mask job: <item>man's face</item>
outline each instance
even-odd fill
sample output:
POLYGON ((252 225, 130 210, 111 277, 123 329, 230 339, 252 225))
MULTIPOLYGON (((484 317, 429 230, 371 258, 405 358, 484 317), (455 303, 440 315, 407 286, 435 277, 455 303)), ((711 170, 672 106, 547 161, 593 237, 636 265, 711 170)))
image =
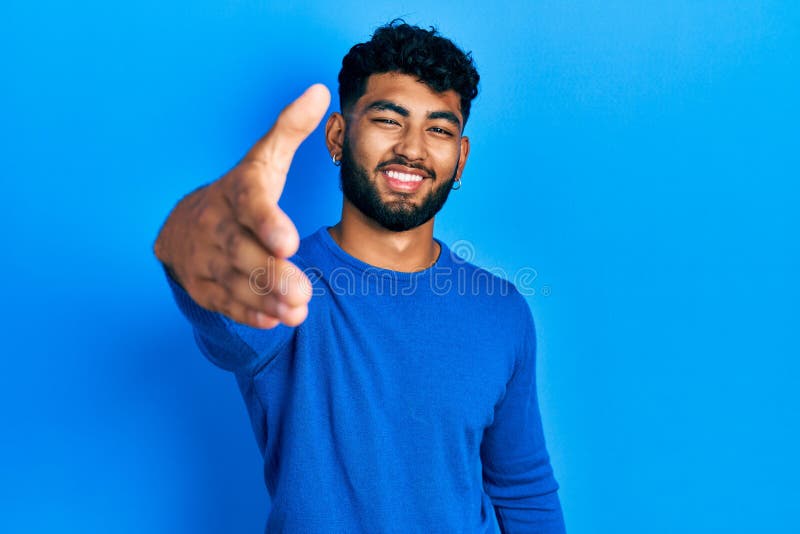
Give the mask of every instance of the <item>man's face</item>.
POLYGON ((462 137, 463 119, 460 109, 460 96, 453 90, 437 93, 411 75, 393 73, 371 75, 365 92, 346 116, 346 130, 342 147, 341 186, 345 198, 368 217, 387 229, 400 232, 412 229, 429 221, 444 205, 455 179, 460 177, 468 154, 469 144, 467 137, 462 137))

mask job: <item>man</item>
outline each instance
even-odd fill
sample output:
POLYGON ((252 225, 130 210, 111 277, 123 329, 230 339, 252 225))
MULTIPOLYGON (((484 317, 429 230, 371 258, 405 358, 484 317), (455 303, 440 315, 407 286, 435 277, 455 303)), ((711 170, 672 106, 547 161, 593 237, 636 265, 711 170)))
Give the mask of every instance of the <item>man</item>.
POLYGON ((283 111, 271 131, 223 178, 184 197, 169 216, 156 241, 155 253, 165 266, 176 300, 193 326, 198 346, 213 363, 236 374, 265 463, 265 476, 272 503, 267 532, 342 532, 564 532, 557 488, 544 442, 535 386, 535 333, 529 307, 514 286, 460 259, 433 235, 434 216, 461 181, 470 143, 463 133, 479 78, 470 57, 437 33, 395 21, 377 30, 370 41, 354 46, 346 56, 339 77, 340 113, 331 113, 326 125, 326 142, 333 164, 341 165, 342 215, 336 226, 322 228, 298 243, 297 229, 277 205, 295 149, 318 124, 331 99, 325 87, 314 85, 283 111))

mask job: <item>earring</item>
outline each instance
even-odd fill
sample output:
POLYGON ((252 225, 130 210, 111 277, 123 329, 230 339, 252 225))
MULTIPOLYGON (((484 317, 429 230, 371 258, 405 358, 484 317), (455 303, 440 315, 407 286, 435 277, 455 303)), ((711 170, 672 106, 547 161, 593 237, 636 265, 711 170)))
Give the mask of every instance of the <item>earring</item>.
POLYGON ((336 158, 337 158, 336 154, 333 154, 332 157, 332 161, 335 166, 341 166, 342 162, 339 160, 338 162, 336 158))
POLYGON ((457 179, 451 188, 452 190, 456 190, 460 189, 462 185, 461 183, 461 179, 457 179))

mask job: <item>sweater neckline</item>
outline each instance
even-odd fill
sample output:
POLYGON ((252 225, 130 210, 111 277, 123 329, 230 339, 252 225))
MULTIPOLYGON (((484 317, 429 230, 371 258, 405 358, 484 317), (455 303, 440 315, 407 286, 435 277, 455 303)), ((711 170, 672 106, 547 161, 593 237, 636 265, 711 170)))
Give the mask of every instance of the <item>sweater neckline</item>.
POLYGON ((317 232, 318 237, 326 247, 337 257, 360 271, 367 271, 375 274, 392 276, 398 278, 414 278, 428 275, 436 269, 445 265, 450 255, 450 250, 443 242, 435 237, 432 238, 440 245, 440 252, 435 262, 424 270, 410 272, 398 271, 377 267, 363 261, 351 255, 341 248, 338 243, 334 240, 329 231, 330 227, 326 226, 322 226, 317 232))

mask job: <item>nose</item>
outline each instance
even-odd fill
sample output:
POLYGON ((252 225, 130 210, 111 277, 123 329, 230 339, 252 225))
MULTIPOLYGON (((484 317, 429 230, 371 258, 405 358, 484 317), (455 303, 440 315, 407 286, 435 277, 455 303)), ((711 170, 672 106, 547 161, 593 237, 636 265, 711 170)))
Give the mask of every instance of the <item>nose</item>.
POLYGON ((423 133, 413 128, 407 128, 395 146, 394 151, 397 155, 401 156, 410 161, 420 160, 424 160, 426 156, 426 148, 423 133))

